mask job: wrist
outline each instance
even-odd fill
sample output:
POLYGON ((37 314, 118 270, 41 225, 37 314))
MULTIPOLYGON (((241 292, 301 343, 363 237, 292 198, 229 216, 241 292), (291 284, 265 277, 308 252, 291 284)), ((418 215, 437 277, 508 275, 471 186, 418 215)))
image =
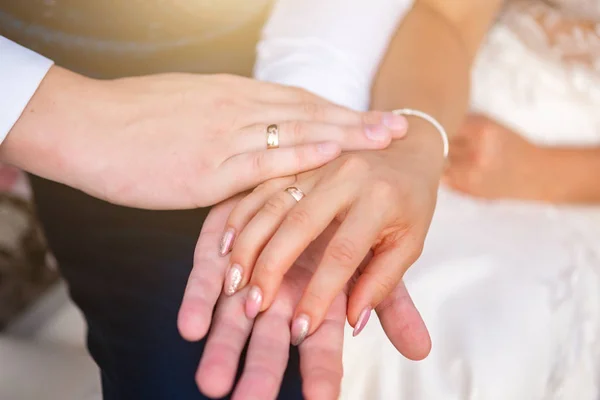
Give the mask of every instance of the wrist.
POLYGON ((106 107, 103 106, 105 97, 102 82, 82 76, 59 67, 53 66, 41 83, 34 95, 0 147, 0 157, 5 161, 31 173, 69 185, 74 186, 80 170, 85 162, 87 152, 94 148, 94 144, 89 140, 99 128, 107 123, 106 107))
POLYGON ((394 141, 385 151, 393 154, 402 149, 404 154, 408 153, 417 158, 419 162, 423 163, 435 175, 437 180, 441 176, 445 164, 444 149, 444 143, 439 131, 430 122, 417 117, 407 116, 409 126, 407 135, 402 139, 394 141))

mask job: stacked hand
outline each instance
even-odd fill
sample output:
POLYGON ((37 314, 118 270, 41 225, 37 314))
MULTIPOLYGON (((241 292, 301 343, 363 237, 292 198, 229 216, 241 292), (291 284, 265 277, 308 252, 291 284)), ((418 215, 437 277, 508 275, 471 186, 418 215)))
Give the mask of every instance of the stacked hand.
MULTIPOLYGON (((179 315, 179 329, 187 340, 199 340, 207 334, 212 319, 212 327, 197 374, 198 385, 205 394, 214 397, 225 396, 232 388, 242 350, 250 337, 244 370, 232 396, 234 400, 247 398, 272 399, 276 397, 288 361, 291 321, 304 289, 310 280, 339 224, 334 222, 303 252, 283 278, 281 287, 273 300, 271 307, 254 320, 246 317, 244 309, 248 290, 242 290, 232 296, 221 295, 221 288, 230 257, 219 257, 217 250, 228 215, 239 202, 240 196, 213 208, 204 224, 197 248, 195 260, 179 315)), ((299 345, 304 396, 308 399, 337 399, 342 375, 342 357, 343 335, 350 283, 335 297, 319 329, 299 345)), ((430 349, 429 336, 404 286, 401 282, 376 310, 389 339, 402 352, 412 358, 423 358, 430 349)), ((370 256, 362 262, 362 267, 368 264, 370 256)))
POLYGON ((429 353, 430 343, 426 329, 401 280, 403 273, 419 256, 434 209, 438 182, 442 169, 442 144, 436 131, 429 125, 411 121, 411 134, 384 150, 347 154, 316 170, 293 177, 277 179, 263 184, 241 201, 236 200, 213 210, 205 224, 196 252, 196 258, 180 311, 179 326, 183 336, 190 340, 197 340, 205 336, 211 321, 212 311, 224 284, 229 296, 221 295, 205 352, 198 373, 198 383, 204 392, 214 396, 225 394, 231 387, 240 353, 248 336, 252 334, 245 372, 236 388, 235 397, 274 398, 286 363, 289 339, 300 346, 304 391, 308 398, 333 399, 338 392, 341 375, 342 326, 347 313, 349 321, 358 333, 363 328, 371 309, 376 309, 391 342, 409 359, 422 359, 429 353), (283 189, 293 185, 307 194, 298 203, 283 189), (255 383, 263 378, 272 383, 268 388, 255 383), (219 256, 216 248, 220 242, 223 256, 219 256))
POLYGON ((92 80, 54 66, 0 148, 2 158, 30 172, 67 184, 114 203, 141 208, 167 209, 190 208, 215 204, 266 180, 310 170, 336 158, 342 150, 387 148, 392 138, 403 136, 407 123, 402 117, 381 113, 358 113, 331 104, 303 90, 231 76, 209 76, 186 74, 161 75, 106 81, 92 80), (267 126, 278 124, 280 148, 267 150, 267 126))

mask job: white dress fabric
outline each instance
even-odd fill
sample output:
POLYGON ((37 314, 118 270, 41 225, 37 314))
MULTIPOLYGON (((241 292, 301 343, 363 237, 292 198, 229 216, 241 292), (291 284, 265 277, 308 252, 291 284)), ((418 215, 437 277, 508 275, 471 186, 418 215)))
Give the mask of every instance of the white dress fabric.
MULTIPOLYGON (((406 284, 432 335, 433 349, 427 360, 416 362, 405 360, 389 342, 375 316, 356 339, 348 328, 345 338, 343 400, 548 400, 598 400, 600 377, 600 207, 574 207, 512 201, 481 201, 441 188, 436 212, 422 258, 406 273, 406 284)), ((491 31, 479 55, 473 73, 472 109, 490 116, 541 145, 600 146, 600 0, 510 1, 491 31)))

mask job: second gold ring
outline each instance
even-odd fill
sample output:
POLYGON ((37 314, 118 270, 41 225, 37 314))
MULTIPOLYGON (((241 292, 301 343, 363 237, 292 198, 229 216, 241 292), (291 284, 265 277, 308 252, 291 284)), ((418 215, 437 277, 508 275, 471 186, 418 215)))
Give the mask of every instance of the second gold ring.
POLYGON ((293 197, 296 202, 299 202, 301 199, 305 197, 305 195, 303 191, 296 187, 289 187, 284 190, 293 197))

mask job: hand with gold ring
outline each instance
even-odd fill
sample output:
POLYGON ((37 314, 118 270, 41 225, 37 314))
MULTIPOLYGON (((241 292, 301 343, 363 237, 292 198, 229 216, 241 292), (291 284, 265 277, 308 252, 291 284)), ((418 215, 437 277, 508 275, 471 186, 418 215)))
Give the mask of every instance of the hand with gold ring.
MULTIPOLYGON (((419 257, 435 206, 437 189, 444 164, 439 136, 429 125, 419 124, 422 129, 384 150, 345 154, 319 169, 292 177, 276 179, 259 186, 236 206, 229 217, 221 248, 221 255, 231 252, 223 289, 225 294, 231 295, 249 285, 245 312, 249 319, 270 308, 286 273, 300 254, 334 221, 341 223, 327 247, 297 307, 291 327, 292 343, 298 344, 320 326, 333 300, 353 277, 357 278, 348 303, 348 319, 359 334, 370 314, 398 285, 406 269, 419 257), (372 250, 374 257, 363 270, 357 270, 363 259, 372 250)), ((411 349, 398 349, 408 353, 411 349)))
MULTIPOLYGON (((182 336, 188 340, 195 341, 207 336, 203 354, 196 375, 196 382, 202 393, 211 398, 222 398, 232 391, 230 399, 275 399, 279 390, 289 356, 290 325, 296 308, 332 237, 339 227, 339 223, 333 222, 322 235, 315 239, 295 262, 284 278, 271 307, 254 319, 245 318, 245 303, 248 297, 248 287, 231 296, 221 295, 222 281, 229 264, 229 255, 221 257, 217 254, 220 238, 231 211, 243 196, 239 195, 212 208, 203 226, 196 248, 193 266, 178 317, 178 326, 182 336), (245 359, 240 358, 244 347, 248 345, 245 359), (240 363, 244 364, 242 375, 238 376, 240 363)), ((348 284, 335 298, 325 317, 325 322, 299 346, 299 367, 302 377, 302 392, 306 399, 338 399, 342 374, 342 353, 348 296, 352 284, 348 284)), ((379 319, 390 341, 408 357, 415 359, 424 357, 430 347, 429 335, 404 285, 400 283, 382 306, 377 309, 379 319)), ((293 180, 281 180, 280 186, 284 187, 293 180)), ((370 260, 368 256, 363 265, 370 260)))
POLYGON ((210 206, 270 179, 314 169, 338 157, 341 151, 384 148, 406 132, 406 119, 391 114, 355 112, 332 104, 303 90, 235 76, 213 75, 172 74, 99 81, 84 77, 55 66, 51 68, 25 110, 0 147, 0 159, 34 174, 63 183, 110 202, 131 207, 157 209, 181 209, 210 206))

